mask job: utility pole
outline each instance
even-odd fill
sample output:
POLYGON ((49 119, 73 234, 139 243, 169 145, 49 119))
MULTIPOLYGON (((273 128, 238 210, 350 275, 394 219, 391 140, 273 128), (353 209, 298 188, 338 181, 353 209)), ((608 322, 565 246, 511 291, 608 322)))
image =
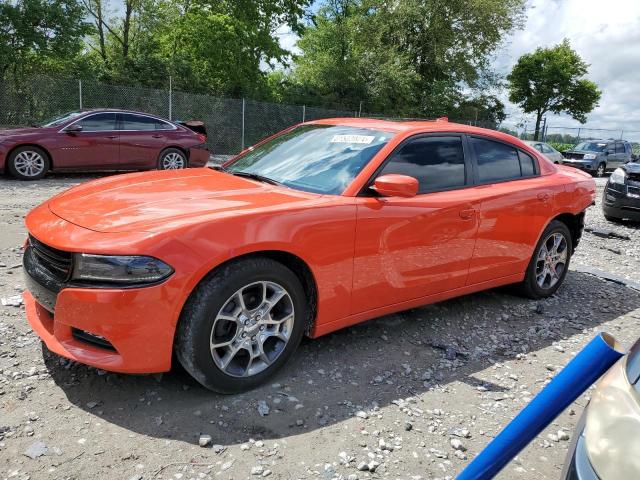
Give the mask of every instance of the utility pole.
POLYGON ((172 76, 169 76, 169 120, 172 120, 172 76))
POLYGON ((361 117, 362 109, 363 102, 361 100, 359 104, 358 118, 360 118, 361 117))
MULTIPOLYGON (((547 118, 546 115, 543 119, 542 133, 542 137, 541 141, 544 142, 545 140, 546 132, 547 118)), ((538 140, 540 140, 539 138, 538 140)))
POLYGON ((82 80, 79 80, 79 109, 81 112, 83 108, 82 89, 82 80))

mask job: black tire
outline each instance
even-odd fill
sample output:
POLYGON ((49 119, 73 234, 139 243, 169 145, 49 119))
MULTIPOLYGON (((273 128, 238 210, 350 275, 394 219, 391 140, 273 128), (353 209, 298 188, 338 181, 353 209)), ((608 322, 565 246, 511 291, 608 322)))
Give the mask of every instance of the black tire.
POLYGON ((605 214, 604 215, 605 220, 606 220, 613 223, 621 223, 622 221, 622 219, 620 218, 605 214))
POLYGON ((48 154, 41 148, 34 146, 25 146, 17 148, 11 152, 7 159, 7 165, 9 173, 16 179, 29 181, 42 179, 46 174, 50 168, 50 160, 48 154), (26 168, 21 162, 25 162, 25 156, 33 159, 34 168, 26 168), (33 171, 33 174, 28 174, 29 171, 33 171))
POLYGON ((157 170, 163 170, 182 169, 187 168, 188 164, 188 160, 185 152, 177 148, 167 148, 160 153, 157 164, 157 170))
MULTIPOLYGON (((296 274, 279 262, 263 257, 252 257, 231 262, 213 271, 205 277, 191 294, 182 311, 176 333, 175 352, 178 359, 186 371, 203 386, 215 392, 226 394, 238 393, 252 389, 268 380, 285 364, 299 345, 307 326, 309 307, 304 289, 296 274), (214 360, 210 342, 217 315, 240 289, 255 282, 275 282, 284 288, 289 295, 293 306, 294 316, 293 325, 288 341, 276 356, 274 361, 263 370, 250 376, 240 377, 231 375, 221 369, 214 360)), ((231 337, 238 338, 237 332, 231 337)))
POLYGON ((566 224, 559 221, 553 220, 547 227, 542 234, 537 244, 525 274, 525 280, 518 285, 519 293, 529 298, 536 299, 546 298, 553 295, 562 284, 568 271, 571 256, 573 249, 571 234, 566 224), (549 237, 555 233, 559 233, 563 236, 566 243, 566 261, 563 269, 556 283, 547 288, 540 286, 537 281, 538 257, 545 242, 549 237))
POLYGON ((602 163, 600 163, 595 171, 594 170, 593 176, 597 178, 603 178, 606 172, 606 165, 603 161, 602 163))

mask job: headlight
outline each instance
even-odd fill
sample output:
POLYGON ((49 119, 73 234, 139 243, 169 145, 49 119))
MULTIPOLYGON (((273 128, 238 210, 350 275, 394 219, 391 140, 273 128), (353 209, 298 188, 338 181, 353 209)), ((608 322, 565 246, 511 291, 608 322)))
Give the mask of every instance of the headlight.
POLYGON ((585 154, 583 158, 583 159, 587 160, 591 160, 596 159, 596 155, 594 154, 585 154))
POLYGON ((160 260, 147 256, 119 256, 84 254, 75 254, 72 280, 86 281, 98 283, 111 283, 130 284, 153 283, 165 279, 173 273, 173 269, 168 265, 160 260))
POLYGON ((626 176, 627 176, 625 171, 621 168, 618 168, 610 175, 609 182, 615 184, 619 184, 624 185, 625 183, 626 176))

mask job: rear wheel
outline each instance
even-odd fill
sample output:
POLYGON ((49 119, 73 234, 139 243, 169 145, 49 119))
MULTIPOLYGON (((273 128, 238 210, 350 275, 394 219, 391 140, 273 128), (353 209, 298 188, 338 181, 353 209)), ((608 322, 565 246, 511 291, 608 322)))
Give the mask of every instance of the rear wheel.
POLYGON ((206 388, 221 393, 234 393, 248 390, 264 382, 283 366, 296 349, 304 333, 308 309, 304 290, 297 276, 285 266, 269 258, 250 258, 230 263, 213 272, 203 280, 190 297, 182 313, 176 339, 176 354, 183 367, 206 388))
POLYGON ((530 298, 537 299, 549 297, 554 294, 563 282, 568 270, 572 249, 572 239, 568 228, 564 223, 553 220, 543 233, 535 249, 526 272, 524 281, 520 285, 521 293, 530 298))
POLYGON ((10 154, 7 160, 9 172, 16 178, 22 180, 37 180, 43 178, 50 167, 50 162, 47 153, 39 147, 33 146, 24 146, 16 149, 10 154))
POLYGON ((184 152, 176 148, 169 148, 162 151, 159 158, 158 163, 158 170, 164 170, 183 169, 187 167, 187 158, 184 152))

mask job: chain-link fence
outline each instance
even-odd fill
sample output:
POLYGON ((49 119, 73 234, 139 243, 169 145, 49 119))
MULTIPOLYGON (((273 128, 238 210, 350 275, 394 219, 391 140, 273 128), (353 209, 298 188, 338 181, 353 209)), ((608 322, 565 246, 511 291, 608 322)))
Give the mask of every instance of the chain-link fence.
MULTIPOLYGON (((173 120, 202 120, 209 131, 208 145, 213 153, 223 155, 234 154, 266 137, 297 123, 325 118, 361 116, 392 119, 388 116, 361 111, 362 102, 358 110, 324 108, 310 105, 293 105, 244 99, 233 99, 177 91, 139 87, 110 85, 95 81, 37 76, 18 82, 12 80, 0 81, 0 127, 24 126, 41 123, 47 119, 71 111, 96 108, 114 108, 134 110, 149 113, 173 120)), ((452 119, 452 121, 489 128, 497 128, 496 122, 477 119, 452 119)))
POLYGON ((6 127, 31 125, 43 122, 47 119, 71 111, 95 108, 117 108, 134 110, 153 114, 173 120, 202 120, 209 131, 208 146, 215 154, 235 154, 243 148, 296 123, 323 118, 358 116, 358 111, 329 109, 300 105, 292 105, 264 102, 246 99, 233 99, 197 94, 139 87, 109 85, 94 81, 41 77, 32 77, 26 82, 0 81, 0 126, 6 127))

